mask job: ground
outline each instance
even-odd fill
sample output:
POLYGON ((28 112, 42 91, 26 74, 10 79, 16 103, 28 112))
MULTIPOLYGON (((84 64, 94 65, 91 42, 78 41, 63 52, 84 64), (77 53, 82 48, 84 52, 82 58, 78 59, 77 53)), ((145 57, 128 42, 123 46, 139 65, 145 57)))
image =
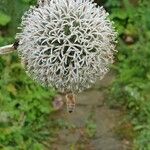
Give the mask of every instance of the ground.
POLYGON ((75 112, 74 112, 70 114, 67 112, 65 107, 54 114, 54 118, 60 120, 58 119, 62 119, 70 126, 68 127, 60 128, 57 132, 57 138, 53 139, 53 140, 50 145, 51 149, 54 150, 131 150, 131 143, 128 139, 118 137, 117 133, 116 131, 122 120, 123 114, 121 110, 116 108, 114 109, 110 108, 106 102, 107 96, 106 92, 106 88, 110 85, 112 81, 114 76, 110 74, 108 74, 103 80, 99 82, 91 89, 82 93, 77 96, 77 104, 75 112))

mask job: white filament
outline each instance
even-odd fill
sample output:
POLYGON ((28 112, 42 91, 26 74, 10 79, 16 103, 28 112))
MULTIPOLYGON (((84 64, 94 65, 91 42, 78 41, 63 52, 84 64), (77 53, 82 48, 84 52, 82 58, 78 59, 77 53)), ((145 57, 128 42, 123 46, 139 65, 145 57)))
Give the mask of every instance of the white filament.
POLYGON ((45 86, 51 86, 55 87, 58 91, 63 92, 78 92, 88 88, 98 79, 102 79, 107 72, 110 64, 113 63, 113 54, 115 50, 115 45, 116 33, 112 26, 112 22, 108 19, 108 15, 103 7, 97 7, 96 4, 89 0, 49 0, 43 5, 39 5, 39 8, 31 7, 29 11, 26 12, 22 18, 22 22, 21 26, 22 32, 17 34, 16 38, 20 40, 19 44, 18 51, 20 55, 27 72, 30 76, 40 83, 45 86))

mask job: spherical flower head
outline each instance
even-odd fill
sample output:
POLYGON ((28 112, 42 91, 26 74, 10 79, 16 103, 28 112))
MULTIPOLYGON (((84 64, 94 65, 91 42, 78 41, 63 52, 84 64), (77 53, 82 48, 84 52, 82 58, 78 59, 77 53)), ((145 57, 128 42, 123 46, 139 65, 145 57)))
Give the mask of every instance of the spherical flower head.
POLYGON ((17 34, 16 39, 19 39, 19 44, 18 51, 22 61, 27 73, 34 79, 40 83, 45 86, 55 87, 58 91, 63 92, 78 92, 88 88, 99 79, 102 79, 107 72, 109 67, 113 62, 113 55, 115 51, 116 33, 112 25, 113 23, 109 20, 108 15, 103 7, 98 7, 93 1, 89 0, 47 0, 47 2, 37 8, 36 7, 32 7, 26 12, 22 18, 21 28, 22 32, 17 34))

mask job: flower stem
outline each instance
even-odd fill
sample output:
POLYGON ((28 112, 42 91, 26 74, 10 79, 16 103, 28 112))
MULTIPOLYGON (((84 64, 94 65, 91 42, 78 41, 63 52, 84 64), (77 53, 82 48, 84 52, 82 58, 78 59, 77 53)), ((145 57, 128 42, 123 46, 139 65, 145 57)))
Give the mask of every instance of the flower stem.
POLYGON ((0 47, 0 55, 3 55, 11 53, 17 50, 15 49, 13 44, 9 44, 11 45, 5 45, 7 46, 0 47))

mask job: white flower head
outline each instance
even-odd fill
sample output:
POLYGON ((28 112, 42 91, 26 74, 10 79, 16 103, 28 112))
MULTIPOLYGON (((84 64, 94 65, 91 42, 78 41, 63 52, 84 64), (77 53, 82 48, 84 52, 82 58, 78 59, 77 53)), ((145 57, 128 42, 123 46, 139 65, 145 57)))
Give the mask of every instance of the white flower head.
POLYGON ((34 79, 40 83, 45 86, 51 86, 55 87, 58 91, 63 92, 78 92, 88 88, 98 79, 102 79, 107 72, 109 67, 113 62, 113 53, 115 52, 116 34, 112 25, 113 23, 109 20, 108 15, 103 7, 98 7, 93 1, 89 0, 47 0, 47 2, 37 8, 36 7, 32 7, 26 12, 22 18, 21 28, 22 32, 17 34, 16 39, 19 39, 19 44, 18 51, 27 73, 34 79))

